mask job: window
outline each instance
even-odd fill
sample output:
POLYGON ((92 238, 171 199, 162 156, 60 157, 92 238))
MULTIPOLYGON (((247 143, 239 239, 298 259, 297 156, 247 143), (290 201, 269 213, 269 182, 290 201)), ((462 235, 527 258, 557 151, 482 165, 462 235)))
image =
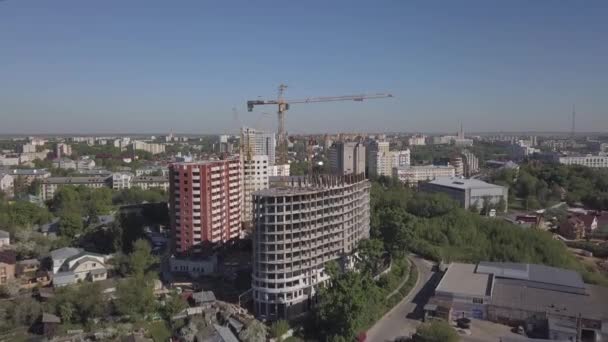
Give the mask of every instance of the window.
POLYGON ((483 299, 481 298, 473 298, 473 303, 478 304, 483 304, 483 299))

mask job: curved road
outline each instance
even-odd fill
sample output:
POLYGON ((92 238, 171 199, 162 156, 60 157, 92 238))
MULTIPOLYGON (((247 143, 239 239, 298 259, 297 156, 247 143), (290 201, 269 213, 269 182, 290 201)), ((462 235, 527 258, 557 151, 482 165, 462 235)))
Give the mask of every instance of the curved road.
POLYGON ((434 288, 434 283, 431 279, 435 273, 432 271, 433 263, 412 254, 409 259, 416 265, 418 272, 417 283, 407 296, 379 320, 367 333, 366 341, 377 342, 394 341, 397 337, 408 336, 414 334, 416 327, 422 322, 420 321, 423 307, 432 293, 434 288))

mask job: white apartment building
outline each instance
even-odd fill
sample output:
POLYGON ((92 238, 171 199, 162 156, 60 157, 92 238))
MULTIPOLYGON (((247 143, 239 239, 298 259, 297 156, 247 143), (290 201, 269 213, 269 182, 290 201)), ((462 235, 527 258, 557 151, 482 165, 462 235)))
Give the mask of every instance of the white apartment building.
POLYGON ((426 138, 428 138, 424 135, 414 135, 408 139, 408 145, 413 146, 421 146, 426 145, 426 138))
POLYGON ((29 143, 21 146, 21 151, 19 152, 26 153, 35 153, 36 151, 36 145, 30 144, 29 143))
POLYGON ((151 143, 135 140, 137 141, 133 141, 132 146, 134 150, 141 150, 146 151, 153 154, 157 154, 164 153, 165 151, 165 145, 156 143, 151 143))
POLYGON ((401 167, 410 165, 410 150, 390 151, 389 146, 389 142, 385 141, 377 141, 372 143, 369 145, 368 162, 368 172, 370 177, 384 176, 391 177, 393 167, 401 167))
POLYGON ((109 181, 108 177, 91 176, 93 177, 51 177, 47 178, 42 181, 42 199, 45 201, 53 198, 54 195, 58 188, 67 185, 78 186, 80 185, 91 188, 100 188, 109 186, 109 181))
POLYGON ((433 180, 439 177, 455 177, 455 167, 450 165, 446 166, 428 165, 424 165, 420 166, 393 167, 393 177, 398 179, 402 182, 412 185, 417 185, 419 182, 433 180))
POLYGON ((253 267, 252 282, 254 310, 257 317, 268 320, 291 319, 299 316, 308 310, 316 294, 317 287, 330 279, 324 268, 329 261, 338 260, 347 256, 353 251, 359 241, 369 237, 370 219, 370 183, 365 178, 364 174, 337 176, 326 175, 314 178, 294 177, 290 186, 266 189, 254 193, 253 267))
POLYGON ((253 211, 253 192, 269 188, 269 178, 270 174, 269 169, 275 166, 269 166, 269 157, 266 155, 257 155, 248 160, 243 160, 242 176, 243 184, 243 200, 242 221, 250 224, 253 216, 252 209, 253 211))
POLYGON ((60 158, 64 156, 70 156, 72 153, 72 149, 70 145, 69 144, 61 143, 57 143, 55 147, 55 154, 57 158, 60 158))
POLYGON ((283 164, 281 165, 273 165, 269 167, 269 176, 273 177, 274 176, 290 176, 290 165, 288 164, 283 164))
POLYGON ((116 190, 127 189, 131 188, 132 184, 132 181, 134 177, 132 173, 124 172, 114 172, 116 173, 112 173, 111 180, 112 185, 112 189, 116 190))
POLYGON ((168 176, 148 176, 144 175, 133 178, 131 182, 131 187, 138 187, 144 190, 155 189, 161 189, 165 191, 169 191, 169 180, 168 176))
POLYGON ((604 168, 608 167, 608 156, 596 155, 587 155, 585 156, 569 156, 559 157, 559 163, 567 165, 580 165, 595 168, 604 168))

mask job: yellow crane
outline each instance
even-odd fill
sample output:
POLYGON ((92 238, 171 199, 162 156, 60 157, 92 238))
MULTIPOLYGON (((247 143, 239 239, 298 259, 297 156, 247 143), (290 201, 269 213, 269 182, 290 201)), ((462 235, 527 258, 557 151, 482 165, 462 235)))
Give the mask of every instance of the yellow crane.
POLYGON ((278 143, 277 141, 278 151, 276 164, 287 164, 287 137, 285 129, 285 112, 290 109, 290 104, 299 103, 312 103, 325 102, 348 101, 361 101, 369 99, 376 99, 393 97, 393 95, 386 93, 366 94, 324 97, 312 97, 301 99, 284 99, 284 92, 288 86, 281 84, 278 89, 278 96, 276 100, 251 100, 247 101, 247 106, 249 113, 253 110, 255 106, 266 105, 278 105, 278 143))

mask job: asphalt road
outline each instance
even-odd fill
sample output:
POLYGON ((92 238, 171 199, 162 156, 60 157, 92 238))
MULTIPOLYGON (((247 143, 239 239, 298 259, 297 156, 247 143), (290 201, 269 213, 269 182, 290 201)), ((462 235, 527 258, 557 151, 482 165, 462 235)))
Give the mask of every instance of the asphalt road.
POLYGON ((433 263, 416 256, 411 256, 410 259, 416 266, 418 271, 418 277, 417 282, 411 292, 398 304, 380 319, 367 333, 366 341, 375 342, 379 342, 394 341, 397 337, 408 336, 408 337, 414 333, 416 328, 421 322, 424 306, 433 292, 435 285, 435 281, 437 277, 436 273, 432 271, 433 263))

